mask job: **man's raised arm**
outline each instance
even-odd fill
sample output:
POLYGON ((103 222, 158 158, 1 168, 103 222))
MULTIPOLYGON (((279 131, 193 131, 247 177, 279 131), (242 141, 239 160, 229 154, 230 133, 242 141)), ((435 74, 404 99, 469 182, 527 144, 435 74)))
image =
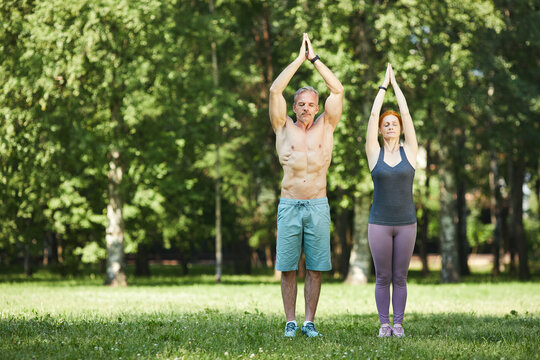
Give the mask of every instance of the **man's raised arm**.
POLYGON ((315 53, 309 38, 305 34, 305 41, 307 41, 308 49, 307 59, 311 61, 315 58, 317 59, 313 63, 318 72, 321 74, 331 94, 327 99, 325 103, 324 110, 325 121, 327 121, 335 128, 339 122, 342 111, 343 98, 344 94, 344 87, 333 73, 318 57, 315 53))
POLYGON ((270 89, 269 108, 270 119, 274 132, 281 128, 285 125, 287 117, 286 101, 282 94, 291 79, 298 69, 306 59, 306 48, 305 43, 306 33, 304 36, 298 57, 282 71, 280 75, 275 79, 270 89))

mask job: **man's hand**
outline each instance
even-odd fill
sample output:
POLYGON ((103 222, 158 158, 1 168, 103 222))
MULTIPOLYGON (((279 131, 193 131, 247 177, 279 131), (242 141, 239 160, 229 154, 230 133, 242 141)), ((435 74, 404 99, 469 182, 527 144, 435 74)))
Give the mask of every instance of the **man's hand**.
POLYGON ((308 60, 309 60, 313 59, 316 55, 313 49, 313 47, 307 33, 304 33, 304 41, 307 45, 307 50, 306 55, 308 60))
MULTIPOLYGON (((337 126, 342 112, 342 107, 344 91, 343 86, 337 78, 327 66, 320 59, 313 64, 315 68, 323 78, 330 92, 330 96, 326 100, 324 108, 324 121, 332 125, 333 129, 337 126)), ((307 34, 304 32, 304 40, 307 44, 307 53, 308 51, 307 59, 311 61, 316 55, 311 42, 307 34)))
POLYGON ((270 88, 269 105, 270 121, 275 132, 280 131, 286 124, 287 119, 286 104, 285 98, 283 96, 283 92, 291 79, 298 69, 307 58, 308 48, 308 43, 306 42, 307 34, 304 34, 298 57, 281 72, 279 76, 275 79, 270 88))
POLYGON ((302 61, 306 60, 306 58, 308 54, 307 41, 306 42, 307 36, 307 35, 305 32, 303 35, 302 44, 297 59, 302 59, 302 61))

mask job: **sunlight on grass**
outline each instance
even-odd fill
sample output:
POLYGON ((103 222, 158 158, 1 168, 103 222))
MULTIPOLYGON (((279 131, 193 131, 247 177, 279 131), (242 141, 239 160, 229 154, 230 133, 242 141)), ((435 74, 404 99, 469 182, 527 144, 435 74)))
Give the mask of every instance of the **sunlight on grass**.
MULTIPOLYGON (((374 284, 355 287, 336 282, 323 283, 317 318, 318 329, 326 336, 317 340, 300 337, 291 340, 282 338, 284 322, 279 282, 271 276, 224 276, 222 284, 214 284, 212 275, 203 275, 181 278, 165 277, 150 279, 132 281, 133 285, 126 288, 111 288, 102 286, 101 281, 89 279, 51 280, 0 283, 0 353, 5 358, 85 358, 231 359, 364 358, 528 358, 539 353, 540 309, 540 284, 512 282, 496 283, 469 283, 446 285, 411 283, 405 319, 406 339, 376 339, 378 323, 374 298, 374 284)), ((297 321, 303 321, 303 284, 300 282, 297 306, 297 321)))

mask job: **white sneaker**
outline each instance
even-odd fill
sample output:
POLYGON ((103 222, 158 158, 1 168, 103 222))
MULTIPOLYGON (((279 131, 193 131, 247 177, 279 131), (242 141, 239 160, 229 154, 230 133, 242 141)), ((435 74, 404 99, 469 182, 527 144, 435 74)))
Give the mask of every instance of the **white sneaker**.
POLYGON ((385 324, 380 327, 378 337, 391 337, 392 335, 392 328, 389 324, 385 324))
POLYGON ((401 324, 394 324, 394 326, 392 329, 392 334, 397 337, 400 338, 405 336, 404 331, 404 330, 401 324))

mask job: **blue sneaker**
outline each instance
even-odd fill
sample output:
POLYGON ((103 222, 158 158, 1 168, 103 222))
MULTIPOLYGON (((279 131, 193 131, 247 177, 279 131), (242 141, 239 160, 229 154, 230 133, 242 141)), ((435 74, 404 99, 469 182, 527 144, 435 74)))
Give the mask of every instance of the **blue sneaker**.
POLYGON ((286 323, 285 331, 284 336, 287 337, 294 337, 296 336, 296 332, 300 329, 299 328, 294 322, 291 321, 286 323))
POLYGON ((317 331, 313 322, 308 322, 306 325, 302 326, 302 330, 301 328, 302 333, 308 337, 318 337, 323 335, 321 334, 317 331))

